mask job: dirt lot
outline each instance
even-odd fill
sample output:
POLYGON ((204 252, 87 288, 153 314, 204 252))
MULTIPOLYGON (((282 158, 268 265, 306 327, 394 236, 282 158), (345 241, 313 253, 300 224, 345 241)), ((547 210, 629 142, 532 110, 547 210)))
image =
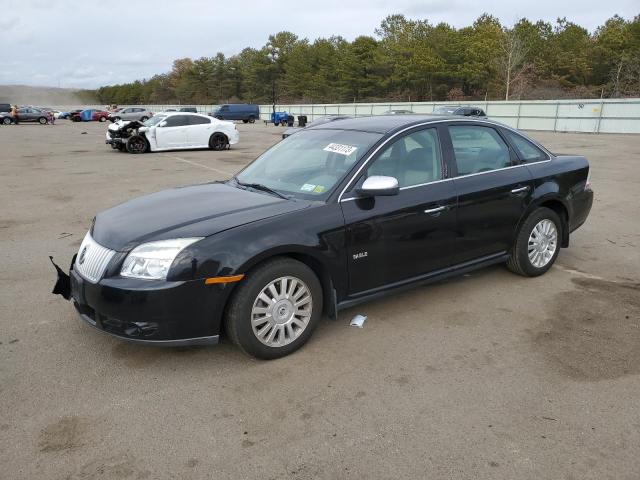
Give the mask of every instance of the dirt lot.
POLYGON ((73 124, 62 120, 55 126, 27 125, 0 127, 0 256, 0 477, 8 479, 268 479, 405 478, 452 479, 637 479, 640 471, 640 280, 640 142, 638 136, 532 133, 554 151, 583 153, 590 159, 596 200, 587 224, 572 236, 570 248, 562 251, 555 267, 543 277, 524 280, 499 266, 342 312, 338 321, 324 320, 307 346, 288 358, 270 362, 250 360, 226 342, 214 348, 164 349, 139 347, 99 334, 80 322, 70 304, 50 294, 55 276, 47 255, 67 265, 96 212, 135 196, 169 187, 226 178, 279 138, 280 128, 240 124, 241 143, 229 152, 177 152, 134 156, 110 150, 104 143, 105 124, 73 124), (347 326, 355 312, 369 315, 363 330, 347 326))

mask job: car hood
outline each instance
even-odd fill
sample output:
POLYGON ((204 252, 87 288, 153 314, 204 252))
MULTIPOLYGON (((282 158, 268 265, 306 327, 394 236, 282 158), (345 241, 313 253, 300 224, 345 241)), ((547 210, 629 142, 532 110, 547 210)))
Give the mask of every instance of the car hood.
POLYGON ((206 237, 234 227, 308 207, 312 203, 301 200, 286 200, 268 194, 239 189, 223 183, 212 183, 171 189, 136 198, 102 212, 96 216, 92 230, 92 236, 98 243, 108 248, 119 251, 128 251, 141 243, 158 240, 188 237, 206 237))

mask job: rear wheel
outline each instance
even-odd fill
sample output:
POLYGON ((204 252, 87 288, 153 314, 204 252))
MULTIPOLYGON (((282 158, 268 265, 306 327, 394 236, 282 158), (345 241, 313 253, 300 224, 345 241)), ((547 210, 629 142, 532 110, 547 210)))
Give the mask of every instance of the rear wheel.
POLYGON ((135 154, 139 154, 147 152, 148 148, 148 143, 146 139, 140 135, 134 135, 127 139, 126 146, 126 150, 130 153, 135 154))
POLYGON ((48 121, 46 117, 40 117, 38 120, 38 122, 42 125, 44 125, 48 123, 48 121))
POLYGON ((518 234, 509 259, 507 265, 510 270, 520 275, 532 277, 541 275, 550 269, 559 254, 562 229, 562 223, 557 213, 550 209, 542 207, 534 211, 524 222, 518 234))
POLYGON ((248 120, 249 123, 255 123, 255 118, 254 116, 250 116, 248 120))
POLYGON ((102 116, 100 118, 99 116, 99 120, 100 122, 104 122, 106 121, 106 117, 102 116))
POLYGON ((245 119, 241 121, 245 124, 246 124, 250 121, 247 119, 245 119))
POLYGON ((232 341, 248 354, 263 359, 274 359, 290 354, 302 346, 309 339, 320 320, 322 312, 322 290, 319 280, 311 269, 301 262, 288 258, 278 258, 263 263, 250 272, 238 287, 231 299, 225 317, 226 332, 232 341))
POLYGON ((12 123, 12 122, 11 118, 7 117, 4 117, 2 120, 2 122, 4 125, 8 125, 12 123))
POLYGON ((227 137, 223 134, 218 132, 213 134, 210 138, 209 143, 209 148, 216 151, 220 151, 225 149, 228 145, 228 141, 227 137))

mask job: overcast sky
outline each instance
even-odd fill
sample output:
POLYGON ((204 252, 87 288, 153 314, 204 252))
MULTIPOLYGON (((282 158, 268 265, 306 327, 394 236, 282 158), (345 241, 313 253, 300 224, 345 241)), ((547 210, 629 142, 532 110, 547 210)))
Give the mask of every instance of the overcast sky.
POLYGON ((0 48, 0 84, 21 84, 88 88, 140 79, 170 70, 172 62, 175 58, 212 56, 219 51, 228 56, 237 53, 247 46, 260 47, 266 43, 269 34, 286 30, 311 40, 336 34, 351 40, 360 34, 372 35, 382 19, 389 14, 401 13, 410 18, 428 19, 433 24, 443 21, 457 27, 469 25, 484 12, 497 16, 503 24, 510 25, 522 17, 551 21, 564 16, 592 31, 615 13, 629 19, 640 12, 638 0, 537 0, 515 5, 513 1, 474 0, 321 0, 313 2, 290 0, 263 1, 252 0, 0 0, 0 27, 2 42, 0 48))

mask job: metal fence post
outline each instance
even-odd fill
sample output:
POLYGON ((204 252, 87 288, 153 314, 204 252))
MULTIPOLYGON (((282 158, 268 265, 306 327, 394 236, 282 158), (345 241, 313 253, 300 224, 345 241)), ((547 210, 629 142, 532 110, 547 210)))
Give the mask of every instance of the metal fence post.
MULTIPOLYGON (((517 118, 516 125, 516 129, 520 129, 519 128, 520 121, 521 109, 522 104, 520 100, 518 104, 517 118)), ((486 114, 486 111, 485 112, 486 114)))
POLYGON ((604 100, 605 99, 601 98, 599 115, 598 117, 596 129, 596 133, 600 133, 601 121, 603 116, 604 100))
POLYGON ((554 127, 553 131, 556 132, 557 130, 558 113, 559 109, 559 102, 556 102, 555 116, 554 121, 554 127))

